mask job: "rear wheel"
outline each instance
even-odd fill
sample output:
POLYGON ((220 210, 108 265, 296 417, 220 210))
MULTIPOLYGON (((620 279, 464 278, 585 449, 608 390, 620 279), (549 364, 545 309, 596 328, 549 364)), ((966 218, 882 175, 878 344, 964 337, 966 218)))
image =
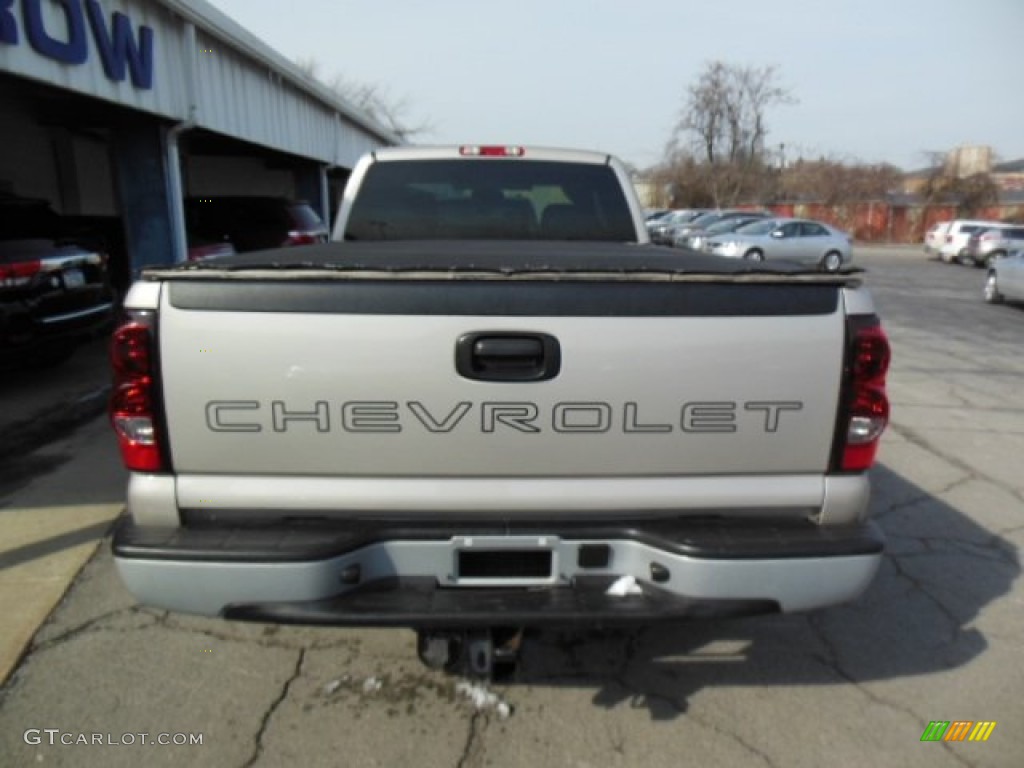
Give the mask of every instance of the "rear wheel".
POLYGON ((836 272, 841 268, 843 260, 841 254, 836 251, 829 251, 824 257, 821 264, 824 271, 829 272, 836 272))
POLYGON ((984 286, 983 294, 986 302, 992 304, 1001 303, 1003 298, 998 289, 998 280, 995 271, 990 271, 987 276, 984 286))
POLYGON ((764 255, 762 251, 758 249, 752 249, 744 254, 744 259, 759 262, 764 261, 764 255))
POLYGON ((995 262, 1006 255, 1005 252, 999 251, 995 251, 987 256, 984 263, 979 263, 978 266, 992 267, 995 262))

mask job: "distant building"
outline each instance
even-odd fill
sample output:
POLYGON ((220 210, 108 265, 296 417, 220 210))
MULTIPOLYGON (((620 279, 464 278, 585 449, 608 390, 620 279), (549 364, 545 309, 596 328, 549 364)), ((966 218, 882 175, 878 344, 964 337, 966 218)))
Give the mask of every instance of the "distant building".
POLYGON ((963 178, 992 171, 993 151, 990 146, 960 146, 947 153, 944 168, 945 175, 963 178))
POLYGON ((998 164, 993 167, 991 173, 994 181, 1000 190, 1001 197, 1010 196, 1017 198, 1024 198, 1024 158, 1014 161, 998 164))
POLYGON ((1019 198, 1024 191, 1024 159, 1001 163, 994 163, 995 154, 991 146, 960 146, 948 152, 941 167, 937 166, 917 170, 904 175, 901 187, 901 194, 913 196, 920 194, 929 180, 941 175, 950 177, 963 178, 979 174, 989 174, 1000 193, 1000 197, 1019 198))

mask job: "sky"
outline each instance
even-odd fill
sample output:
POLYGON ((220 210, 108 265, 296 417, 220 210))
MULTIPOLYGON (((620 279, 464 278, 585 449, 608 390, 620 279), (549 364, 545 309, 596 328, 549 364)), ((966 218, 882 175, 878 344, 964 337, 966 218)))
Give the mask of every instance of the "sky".
POLYGON ((932 154, 963 145, 988 145, 1002 162, 1024 158, 1024 0, 515 0, 511 2, 452 0, 208 0, 287 59, 315 60, 322 75, 377 85, 392 103, 403 103, 405 123, 430 127, 412 140, 422 144, 496 143, 593 149, 612 153, 641 169, 659 163, 684 105, 686 92, 708 62, 718 60, 738 66, 772 66, 796 103, 772 107, 766 114, 769 148, 784 145, 786 161, 824 156, 846 162, 891 163, 907 171, 926 167, 932 154))

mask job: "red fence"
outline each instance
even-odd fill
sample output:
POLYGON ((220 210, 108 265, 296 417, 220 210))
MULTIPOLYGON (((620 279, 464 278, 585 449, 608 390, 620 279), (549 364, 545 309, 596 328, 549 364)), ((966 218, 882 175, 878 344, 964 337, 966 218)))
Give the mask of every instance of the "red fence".
MULTIPOLYGON (((903 206, 879 201, 831 206, 818 203, 781 203, 767 207, 778 215, 812 219, 824 222, 850 233, 857 241, 870 242, 921 243, 925 233, 934 223, 965 217, 959 214, 955 205, 903 206)), ((996 221, 1012 219, 1024 221, 1024 205, 997 205, 983 209, 969 218, 996 221)))

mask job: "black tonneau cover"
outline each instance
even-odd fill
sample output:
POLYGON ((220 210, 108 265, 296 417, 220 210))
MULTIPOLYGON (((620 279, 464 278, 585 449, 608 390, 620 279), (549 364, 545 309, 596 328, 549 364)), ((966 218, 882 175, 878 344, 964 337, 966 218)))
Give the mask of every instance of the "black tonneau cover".
POLYGON ((860 269, 849 268, 837 273, 825 274, 807 265, 781 260, 758 262, 724 258, 687 250, 645 244, 548 241, 456 241, 333 242, 324 244, 251 252, 175 266, 146 269, 142 278, 159 280, 243 278, 248 279, 320 279, 337 278, 360 279, 488 279, 581 280, 591 279, 696 281, 813 282, 843 285, 859 284, 860 269))

